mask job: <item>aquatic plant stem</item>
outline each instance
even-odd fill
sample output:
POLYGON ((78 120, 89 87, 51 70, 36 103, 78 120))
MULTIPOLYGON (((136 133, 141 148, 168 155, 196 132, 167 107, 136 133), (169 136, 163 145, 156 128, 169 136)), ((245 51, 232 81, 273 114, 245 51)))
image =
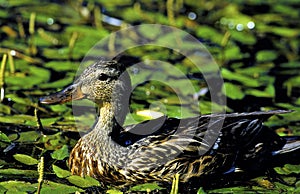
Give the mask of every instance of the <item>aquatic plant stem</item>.
POLYGON ((69 56, 69 59, 73 58, 72 57, 73 52, 76 41, 78 38, 78 32, 73 32, 71 37, 69 41, 69 54, 68 52, 69 56))
POLYGON ((37 53, 37 49, 34 43, 34 36, 33 36, 35 32, 35 22, 36 14, 37 13, 33 12, 30 14, 29 27, 30 38, 29 41, 29 52, 31 55, 35 55, 37 53))
POLYGON ((34 112, 35 117, 37 124, 38 129, 42 131, 43 129, 43 128, 40 118, 38 114, 38 110, 37 107, 35 107, 34 112))
POLYGON ((167 0, 166 4, 167 10, 167 14, 169 21, 170 25, 175 25, 174 12, 174 8, 173 6, 174 0, 167 0))
POLYGON ((0 70, 0 101, 1 103, 4 98, 4 85, 5 71, 5 67, 7 59, 7 54, 4 54, 2 60, 0 70))
POLYGON ((102 14, 99 6, 95 6, 94 11, 94 23, 96 27, 96 28, 100 29, 103 28, 102 22, 101 20, 102 18, 102 14))
POLYGON ((15 68, 13 56, 12 56, 11 52, 12 51, 8 52, 8 58, 10 70, 10 73, 13 74, 15 73, 15 68))
POLYGON ((39 163, 38 164, 38 171, 39 175, 38 182, 38 188, 36 193, 39 194, 40 194, 42 186, 44 171, 44 157, 42 156, 39 163))
POLYGON ((18 16, 17 19, 18 28, 19 36, 24 39, 25 39, 26 36, 23 23, 22 21, 22 17, 18 16))
POLYGON ((178 194, 178 190, 179 180, 179 174, 175 174, 172 182, 172 186, 170 194, 178 194))

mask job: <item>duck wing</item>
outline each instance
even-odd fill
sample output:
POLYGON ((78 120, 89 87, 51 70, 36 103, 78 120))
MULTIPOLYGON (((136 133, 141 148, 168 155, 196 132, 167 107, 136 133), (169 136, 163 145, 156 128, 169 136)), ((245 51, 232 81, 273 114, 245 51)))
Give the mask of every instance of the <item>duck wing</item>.
MULTIPOLYGON (((139 135, 135 134, 135 142, 131 142, 127 156, 127 170, 131 172, 135 171, 151 173, 156 176, 162 173, 164 168, 170 174, 180 173, 184 175, 183 179, 187 180, 192 177, 202 174, 209 174, 218 172, 223 174, 233 171, 239 165, 244 165, 244 162, 249 160, 256 161, 261 159, 266 152, 269 156, 274 151, 283 147, 285 141, 281 138, 273 131, 263 126, 262 122, 271 116, 277 114, 287 113, 291 111, 278 110, 276 111, 243 113, 223 114, 206 115, 198 117, 183 119, 173 119, 165 118, 165 122, 153 133, 146 135, 139 135)), ((130 131, 137 128, 134 128, 138 126, 130 126, 131 130, 122 132, 123 137, 130 137, 130 131)))
MULTIPOLYGON (((229 133, 228 127, 224 127, 227 125, 233 126, 240 122, 243 123, 243 119, 250 120, 258 119, 261 123, 267 119, 271 116, 277 114, 282 114, 291 112, 292 111, 280 110, 276 110, 274 111, 259 111, 247 113, 214 114, 205 115, 189 118, 181 119, 173 118, 169 118, 165 116, 160 117, 155 119, 142 122, 138 124, 126 126, 123 128, 119 126, 120 131, 114 134, 112 137, 114 141, 123 146, 129 146, 142 139, 148 137, 149 141, 152 138, 157 138, 162 139, 179 131, 181 135, 186 134, 194 134, 195 137, 203 135, 203 132, 207 131, 209 124, 214 139, 216 135, 218 135, 221 128, 225 128, 224 133, 229 133)), ((234 133, 233 131, 230 133, 234 133)))

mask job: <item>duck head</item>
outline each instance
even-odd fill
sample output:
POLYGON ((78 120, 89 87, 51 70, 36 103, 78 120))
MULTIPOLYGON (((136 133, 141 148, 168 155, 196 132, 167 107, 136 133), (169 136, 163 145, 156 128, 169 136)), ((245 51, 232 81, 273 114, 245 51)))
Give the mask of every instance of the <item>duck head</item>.
POLYGON ((45 104, 60 104, 74 100, 77 100, 85 98, 90 100, 100 105, 104 102, 120 101, 120 99, 124 97, 124 94, 131 92, 130 87, 130 80, 124 66, 116 61, 99 61, 85 69, 81 75, 70 85, 61 91, 44 97, 40 98, 40 103, 45 104))

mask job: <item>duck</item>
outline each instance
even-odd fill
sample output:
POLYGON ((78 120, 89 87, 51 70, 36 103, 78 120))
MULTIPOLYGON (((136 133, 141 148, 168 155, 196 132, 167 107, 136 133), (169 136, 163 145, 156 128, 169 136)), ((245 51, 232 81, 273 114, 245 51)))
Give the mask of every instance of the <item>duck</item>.
POLYGON ((123 127, 124 120, 129 110, 128 105, 131 89, 131 83, 126 68, 120 61, 112 60, 100 60, 86 68, 78 78, 70 85, 58 92, 39 98, 40 103, 46 105, 66 103, 75 100, 88 99, 94 102, 99 107, 99 115, 90 131, 79 139, 77 143, 70 153, 68 164, 72 174, 84 177, 90 176, 104 183, 112 185, 124 185, 144 183, 152 181, 170 183, 177 174, 180 182, 186 183, 193 179, 204 178, 211 175, 222 175, 239 171, 248 171, 259 170, 270 164, 276 156, 294 152, 300 150, 300 137, 281 137, 273 130, 265 126, 263 122, 273 115, 284 114, 292 111, 286 110, 259 111, 238 113, 217 113, 186 118, 170 118, 166 116, 123 127))

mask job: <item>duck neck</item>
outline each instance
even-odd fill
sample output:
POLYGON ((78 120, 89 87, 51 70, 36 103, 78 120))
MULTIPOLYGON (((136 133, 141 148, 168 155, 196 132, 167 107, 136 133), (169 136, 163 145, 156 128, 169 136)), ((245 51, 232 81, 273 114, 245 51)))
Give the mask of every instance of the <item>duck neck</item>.
POLYGON ((120 132, 120 126, 117 121, 115 117, 115 110, 116 106, 109 102, 103 102, 101 106, 100 107, 100 113, 99 118, 96 125, 98 126, 94 127, 101 133, 101 136, 104 136, 108 138, 113 134, 116 135, 120 132))

